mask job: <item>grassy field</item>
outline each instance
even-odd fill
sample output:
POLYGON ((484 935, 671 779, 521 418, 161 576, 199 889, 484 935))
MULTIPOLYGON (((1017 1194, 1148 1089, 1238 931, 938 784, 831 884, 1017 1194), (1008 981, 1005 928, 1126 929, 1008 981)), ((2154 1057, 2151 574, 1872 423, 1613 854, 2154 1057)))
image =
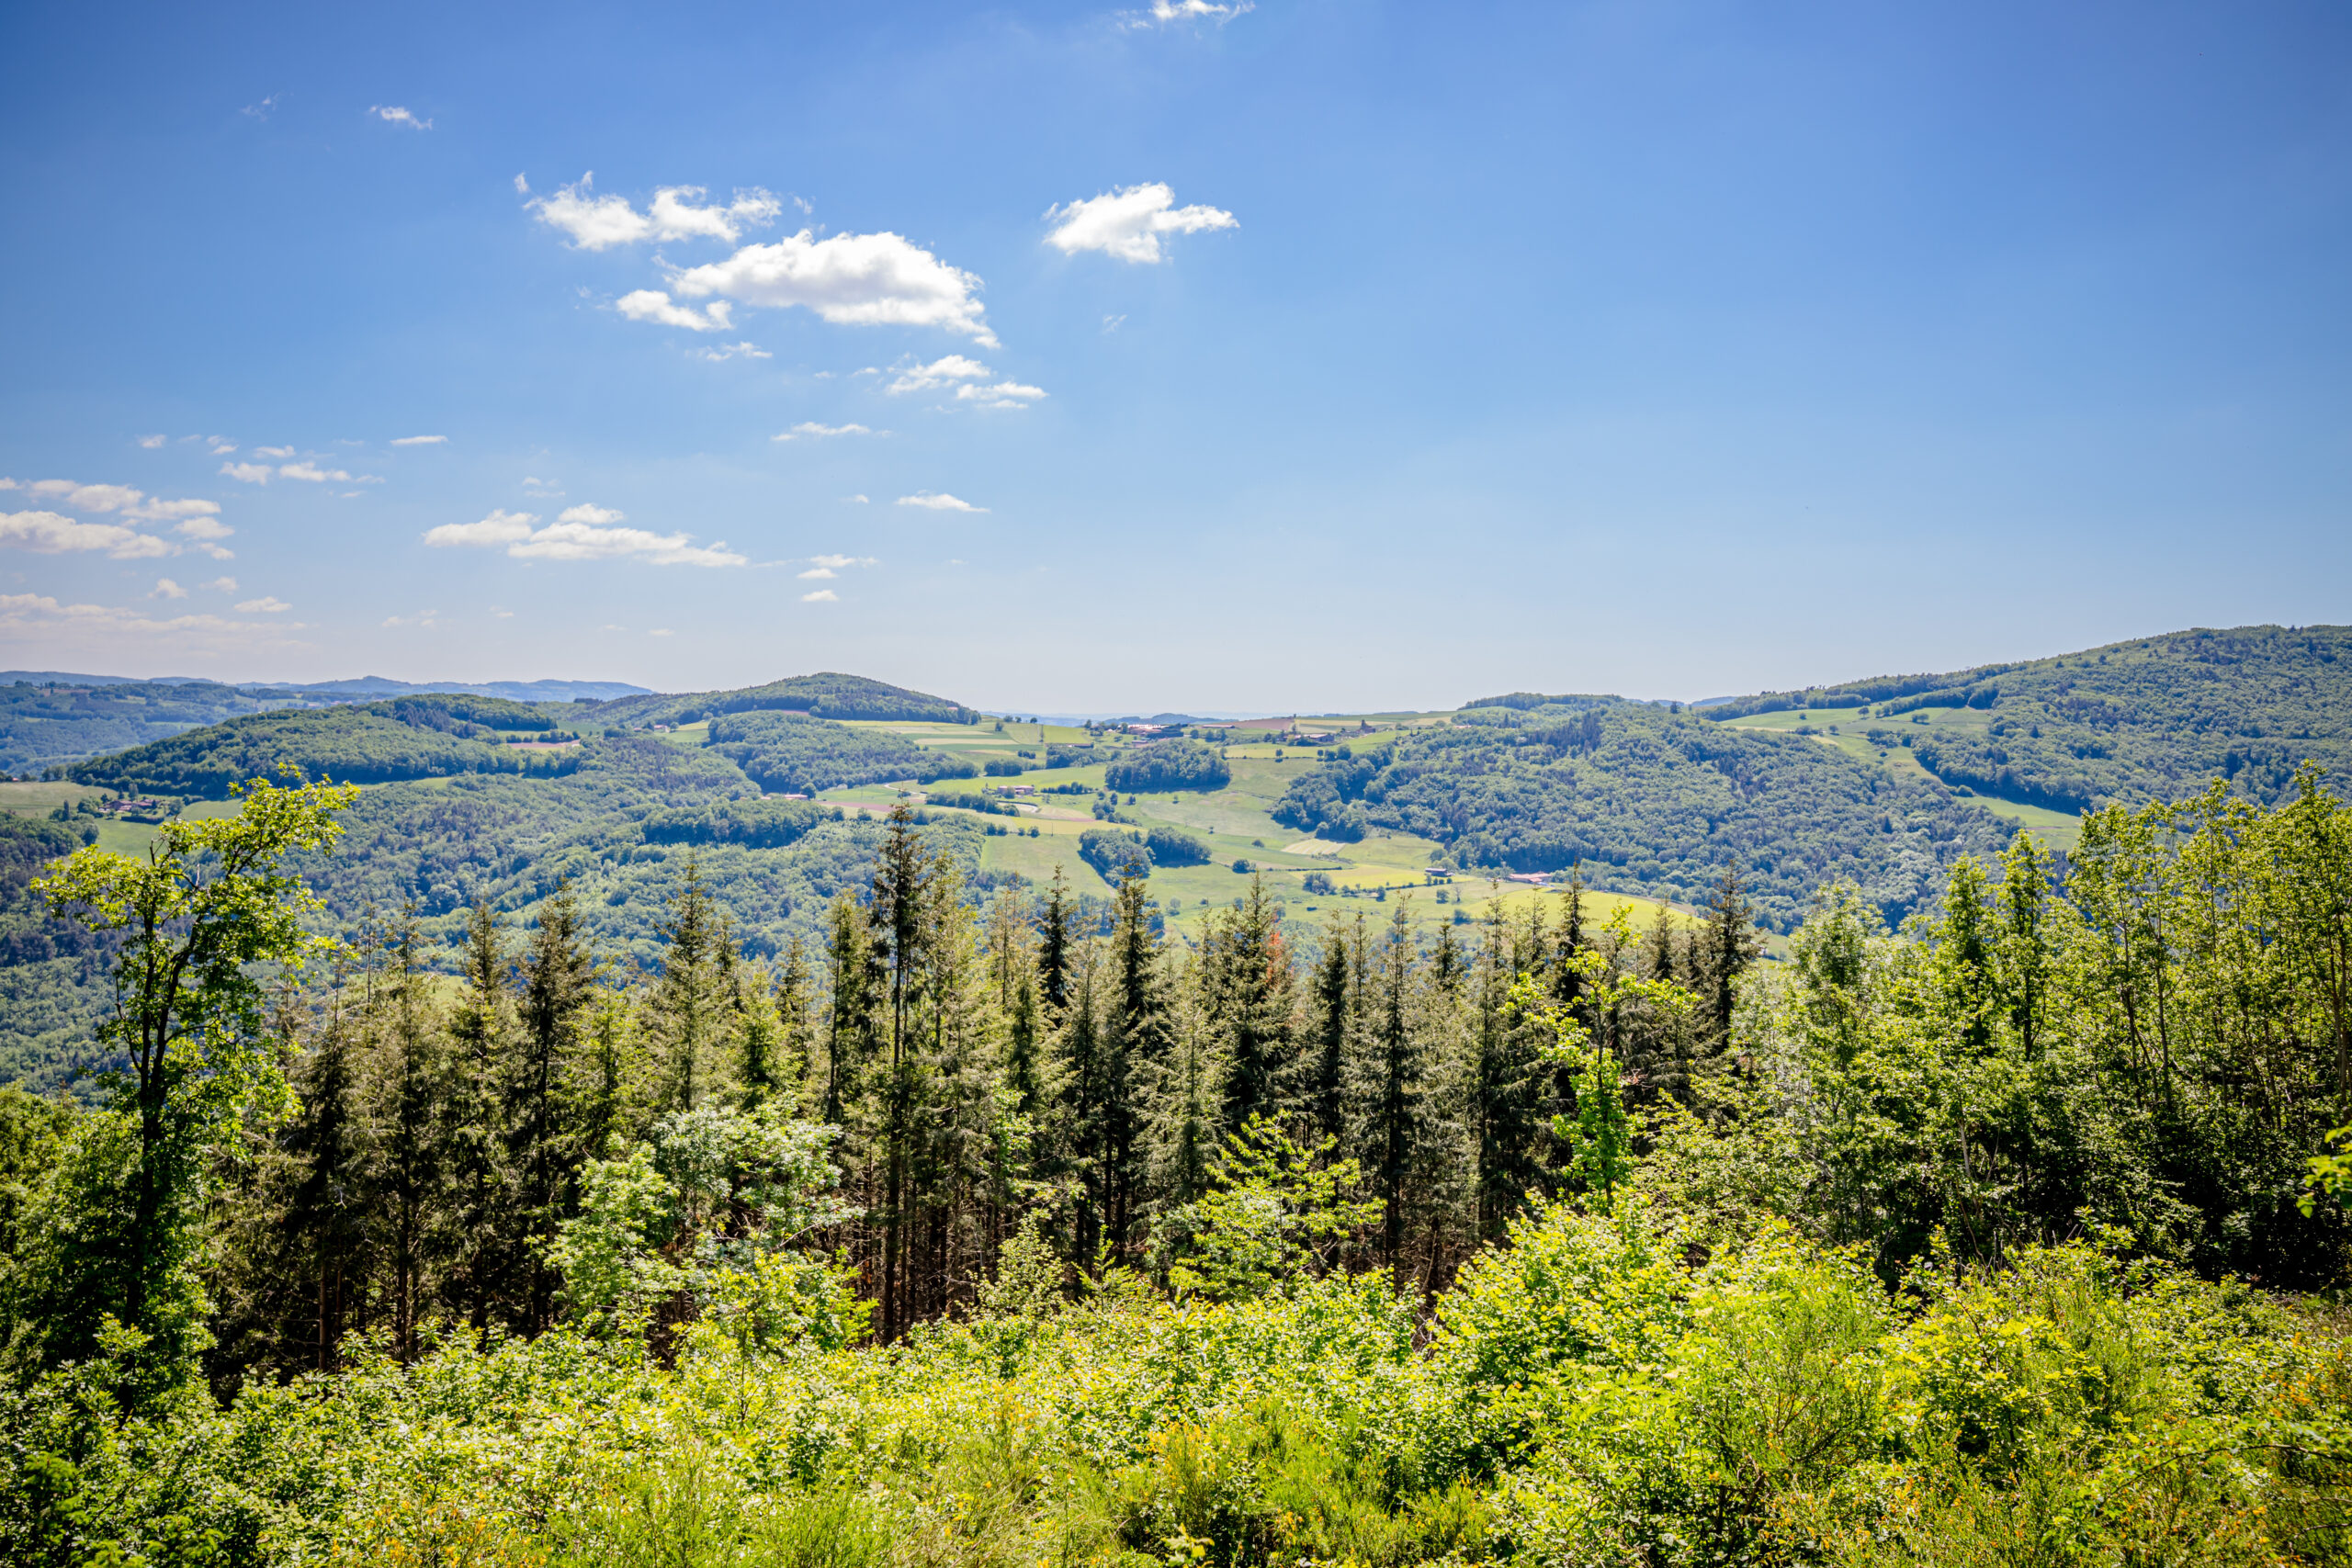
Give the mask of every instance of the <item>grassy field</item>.
MULTIPOLYGON (((1815 732, 1811 738, 1843 751, 1868 765, 1883 768, 1895 775, 1928 776, 1908 747, 1874 747, 1865 732, 1874 728, 1905 736, 1931 731, 1983 733, 1996 716, 1990 711, 1958 707, 1926 708, 1887 718, 1861 717, 1862 709, 1818 707, 1749 716, 1726 722, 1733 728, 1789 733, 1815 732)), ((2025 829, 2046 848, 2070 852, 2079 835, 2079 818, 2067 813, 1963 788, 1954 792, 1979 801, 1990 811, 2025 829)))

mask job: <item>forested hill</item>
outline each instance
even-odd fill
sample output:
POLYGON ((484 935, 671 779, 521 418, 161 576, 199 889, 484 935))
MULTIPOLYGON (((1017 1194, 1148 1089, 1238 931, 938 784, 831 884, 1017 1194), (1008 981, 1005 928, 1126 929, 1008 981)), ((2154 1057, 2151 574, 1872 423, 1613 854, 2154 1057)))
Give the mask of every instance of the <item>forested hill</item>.
POLYGON ((0 776, 37 776, 45 771, 152 742, 241 716, 286 709, 361 703, 426 693, 457 693, 528 702, 605 701, 639 692, 623 683, 566 681, 413 683, 376 677, 319 682, 235 685, 199 680, 142 680, 55 671, 0 671, 0 776))
POLYGON ((1769 713, 1823 709, 1833 718, 1877 719, 1893 741, 1909 744, 1921 767, 1948 783, 2071 813, 2109 802, 2137 803, 2179 795, 2224 776, 2239 793, 2267 804, 2280 799, 2301 763, 2317 761, 2340 781, 2352 768, 2352 626, 2197 628, 2041 660, 1940 673, 1890 676, 1733 699, 1700 710, 1718 722, 1769 713), (1983 719, 1915 737, 1902 722, 1939 712, 1981 714, 1983 719))
POLYGON ((622 698, 594 708, 596 722, 619 726, 691 723, 717 716, 758 711, 797 712, 832 720, 888 720, 973 723, 979 714, 957 702, 863 677, 835 672, 821 672, 741 689, 690 694, 655 694, 622 698))
POLYGON ((1889 916, 1912 913, 1931 899, 1954 858, 1995 853, 2013 830, 1989 811, 1929 779, 1873 767, 1807 736, 1736 729, 1652 705, 1601 698, 1572 698, 1464 709, 1449 727, 1410 730, 1373 745, 1348 749, 1292 784, 1275 817, 1289 826, 1347 840, 1374 827, 1413 832, 1444 844, 1463 867, 1549 872, 1578 864, 1596 886, 1694 903, 1731 863, 1739 864, 1768 925, 1792 930, 1815 887, 1834 878, 1852 880, 1889 916))
POLYGON ((365 705, 276 711, 242 717, 52 771, 73 782, 126 792, 224 799, 235 784, 293 766, 304 776, 365 784, 471 773, 561 773, 578 765, 578 757, 561 743, 575 739, 583 705, 519 703, 468 694, 426 694, 365 705), (512 744, 517 740, 557 747, 546 750, 512 744))

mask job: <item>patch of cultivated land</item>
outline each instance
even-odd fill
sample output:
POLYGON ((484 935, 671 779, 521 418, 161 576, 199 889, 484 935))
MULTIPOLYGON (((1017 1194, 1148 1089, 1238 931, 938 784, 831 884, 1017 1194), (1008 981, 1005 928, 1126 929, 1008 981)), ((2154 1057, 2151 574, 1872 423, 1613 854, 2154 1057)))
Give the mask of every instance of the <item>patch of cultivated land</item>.
MULTIPOLYGON (((1924 708, 1891 717, 1866 717, 1859 707, 1818 707, 1749 716, 1727 721, 1727 727, 1789 733, 1815 730, 1813 739, 1897 776, 1928 777, 1909 748, 1899 743, 1892 747, 1873 745, 1866 732, 1875 729, 1905 738, 1937 732, 1982 734, 1993 721, 1994 712, 1961 707, 1924 708)), ((2025 829, 2048 849, 2071 851, 2079 834, 2079 819, 2070 814, 1962 787, 1954 792, 1982 804, 1986 809, 2025 829)))

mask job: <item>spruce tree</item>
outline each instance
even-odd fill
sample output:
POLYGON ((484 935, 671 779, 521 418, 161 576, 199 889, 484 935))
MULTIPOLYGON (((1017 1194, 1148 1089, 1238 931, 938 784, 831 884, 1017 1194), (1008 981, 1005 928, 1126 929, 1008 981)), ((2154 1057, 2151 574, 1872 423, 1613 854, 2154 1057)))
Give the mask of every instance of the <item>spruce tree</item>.
POLYGON ((1069 973, 1072 960, 1071 915, 1063 870, 1056 864, 1039 924, 1036 968, 1041 997, 1050 1017, 1058 1019, 1069 1001, 1069 973))
POLYGON ((697 858, 688 855, 682 884, 657 929, 664 942, 661 973, 648 1000, 647 1016, 663 1075, 662 1103, 672 1110, 691 1110, 707 1094, 729 1023, 732 1006, 732 957, 723 913, 716 908, 705 885, 697 858))
POLYGON ((464 987, 448 1022, 447 1090, 441 1105, 443 1160, 449 1187, 449 1212, 442 1243, 447 1258, 447 1300, 478 1331, 488 1325, 492 1308, 519 1261, 507 1229, 514 1210, 508 1150, 501 1128, 514 1029, 506 1002, 506 962, 500 949, 495 919, 486 902, 477 899, 470 910, 459 976, 464 987))

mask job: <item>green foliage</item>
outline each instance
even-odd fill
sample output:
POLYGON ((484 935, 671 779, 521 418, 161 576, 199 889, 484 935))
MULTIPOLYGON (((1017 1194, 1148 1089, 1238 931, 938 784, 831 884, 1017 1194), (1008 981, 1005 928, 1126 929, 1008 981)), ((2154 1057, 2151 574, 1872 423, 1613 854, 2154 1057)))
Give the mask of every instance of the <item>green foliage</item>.
POLYGON ((1802 736, 1736 730, 1648 705, 1620 703, 1600 708, 1506 710, 1510 727, 1457 726, 1410 732, 1374 749, 1322 763, 1293 782, 1274 814, 1278 822, 1335 839, 1360 836, 1366 824, 1419 834, 1442 843, 1464 866, 1538 872, 1580 864, 1595 885, 1683 903, 1696 902, 1726 863, 1736 863, 1770 923, 1791 929, 1812 889, 1832 876, 1852 880, 1894 918, 1926 907, 1939 889, 1945 867, 1963 853, 1991 854, 2007 836, 1997 818, 1930 782, 1888 776, 1802 736))
POLYGON ((814 794, 826 789, 888 780, 926 780, 944 776, 965 776, 956 759, 942 751, 923 750, 895 735, 864 730, 798 714, 756 711, 727 713, 710 721, 710 750, 733 761, 763 789, 777 793, 814 794))
POLYGON ((1211 852, 1207 840, 1182 829, 1155 825, 1145 833, 1145 844, 1154 866, 1176 866, 1208 863, 1211 852))
POLYGON ((368 784, 466 773, 551 776, 571 772, 584 760, 576 750, 537 751, 503 745, 495 728, 543 731, 553 722, 537 706, 480 696, 409 696, 375 704, 276 711, 238 718, 62 769, 65 778, 129 794, 161 793, 225 799, 242 780, 274 775, 289 765, 301 778, 368 784), (463 716, 479 714, 492 724, 463 716))
POLYGON ((1342 1196, 1362 1176, 1354 1159, 1335 1159, 1336 1136, 1302 1147, 1278 1126, 1255 1115, 1225 1144, 1211 1169, 1211 1189, 1200 1199, 1169 1215, 1167 1230, 1182 1242, 1165 1267, 1170 1288, 1180 1297, 1197 1293, 1210 1300, 1253 1299, 1327 1272, 1339 1245, 1378 1218, 1380 1203, 1351 1201, 1342 1196))
POLYGON ((2200 628, 2060 657, 1946 674, 1893 677, 1739 699, 1702 710, 1712 719, 1786 709, 1875 704, 1886 716, 1927 707, 1977 708, 1996 716, 1987 728, 1921 737, 1914 752, 1922 765, 1947 782, 2066 811, 2175 797, 2220 776, 2250 799, 2271 805, 2290 795, 2296 769, 2313 761, 2342 777, 2352 761, 2352 627, 2264 626, 2217 631, 2200 628))
POLYGON ((746 713, 800 713, 824 720, 910 720, 956 723, 974 723, 978 714, 959 704, 872 679, 826 671, 737 690, 679 695, 648 694, 620 698, 590 710, 594 723, 635 726, 655 723, 692 723, 708 717, 746 713))
POLYGON ((1107 881, 1116 881, 1130 865, 1147 875, 1154 865, 1153 852, 1142 832, 1110 829, 1088 829, 1080 837, 1080 856, 1107 881))
POLYGON ((31 887, 52 912, 117 939, 113 1008, 100 1039, 125 1061, 104 1112, 82 1119, 27 1233, 8 1281, 7 1347, 14 1357, 45 1367, 90 1356, 109 1324, 137 1338, 125 1396, 140 1403, 181 1383, 206 1346, 197 1231, 209 1188, 209 1165, 240 1117, 277 1111, 286 1089, 266 1032, 258 964, 297 971, 314 942, 300 922, 318 903, 286 864, 293 853, 332 847, 339 830, 333 818, 357 794, 351 786, 277 787, 254 783, 234 818, 168 824, 145 862, 86 848, 58 863, 31 887))
POLYGON ((1231 772, 1218 747, 1196 740, 1178 739, 1161 741, 1122 752, 1105 767, 1105 785, 1112 790, 1134 792, 1205 791, 1222 788, 1230 782, 1231 772))

